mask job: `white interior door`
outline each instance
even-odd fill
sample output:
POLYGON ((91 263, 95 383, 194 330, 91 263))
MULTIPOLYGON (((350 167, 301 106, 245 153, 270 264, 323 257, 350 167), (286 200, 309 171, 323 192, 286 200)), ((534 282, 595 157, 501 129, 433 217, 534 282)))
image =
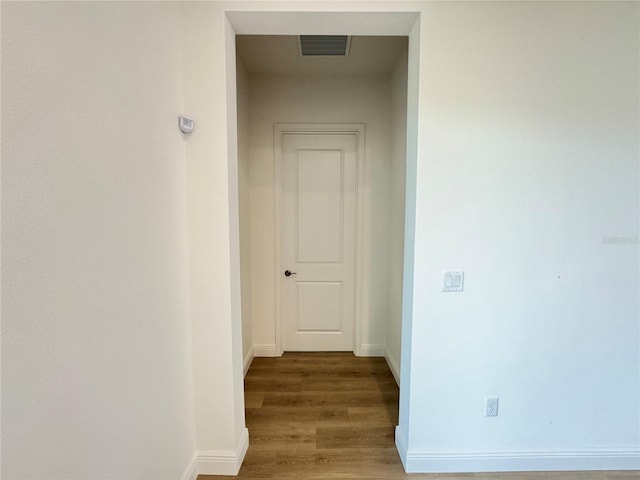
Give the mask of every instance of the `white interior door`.
POLYGON ((282 311, 284 327, 284 351, 353 351, 355 281, 357 136, 352 133, 292 133, 283 135, 282 148, 282 227, 282 311))

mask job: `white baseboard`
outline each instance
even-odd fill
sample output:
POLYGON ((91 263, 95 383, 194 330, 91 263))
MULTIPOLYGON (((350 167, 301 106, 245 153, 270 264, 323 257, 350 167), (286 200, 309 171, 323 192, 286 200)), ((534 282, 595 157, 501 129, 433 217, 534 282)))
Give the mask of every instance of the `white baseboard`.
POLYGON ((384 357, 384 345, 378 345, 364 344, 356 347, 355 355, 361 357, 384 357))
POLYGON ((389 354, 388 350, 385 350, 384 356, 388 366, 398 386, 400 385, 400 369, 398 364, 394 358, 389 354))
POLYGON ((200 475, 230 475, 234 476, 238 474, 249 445, 248 429, 245 428, 239 443, 234 451, 198 451, 196 455, 197 459, 197 473, 200 475))
POLYGON ((407 453, 407 448, 404 442, 402 433, 398 424, 395 428, 395 444, 405 471, 407 471, 406 459, 407 453))
POLYGON ((253 353, 254 357, 278 357, 282 355, 277 349, 275 345, 259 345, 253 344, 253 353))
POLYGON ((396 434, 396 444, 407 473, 452 473, 481 472, 545 471, 582 471, 605 470, 640 470, 640 449, 598 449, 563 451, 513 451, 491 452, 438 452, 422 450, 408 449, 403 445, 396 434))
POLYGON ((245 356, 243 361, 244 365, 244 376, 246 376, 254 357, 254 349, 255 348, 251 347, 245 356))
POLYGON ((195 453, 181 477, 181 480, 196 480, 198 475, 198 467, 197 456, 195 453))

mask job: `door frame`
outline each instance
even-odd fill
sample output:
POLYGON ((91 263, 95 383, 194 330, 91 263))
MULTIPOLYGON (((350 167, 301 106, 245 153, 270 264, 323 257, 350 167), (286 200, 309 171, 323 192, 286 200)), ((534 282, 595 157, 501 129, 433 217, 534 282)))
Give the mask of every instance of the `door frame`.
POLYGON ((277 354, 282 355, 284 348, 284 316, 282 312, 282 284, 283 280, 282 269, 283 245, 282 190, 283 136, 289 134, 339 134, 356 136, 356 204, 355 277, 353 333, 353 352, 357 357, 360 353, 360 349, 362 333, 363 280, 364 256, 366 246, 365 237, 365 220, 368 216, 365 200, 365 124, 355 123, 318 124, 314 123, 276 123, 274 127, 274 202, 275 276, 274 280, 275 292, 275 348, 277 354))

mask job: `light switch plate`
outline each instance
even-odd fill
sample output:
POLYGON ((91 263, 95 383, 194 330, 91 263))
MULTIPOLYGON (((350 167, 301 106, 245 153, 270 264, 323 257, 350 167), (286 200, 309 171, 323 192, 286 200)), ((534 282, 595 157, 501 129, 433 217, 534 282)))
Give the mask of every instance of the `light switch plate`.
POLYGON ((442 292, 462 292, 464 288, 464 271, 460 270, 444 270, 442 277, 442 292))

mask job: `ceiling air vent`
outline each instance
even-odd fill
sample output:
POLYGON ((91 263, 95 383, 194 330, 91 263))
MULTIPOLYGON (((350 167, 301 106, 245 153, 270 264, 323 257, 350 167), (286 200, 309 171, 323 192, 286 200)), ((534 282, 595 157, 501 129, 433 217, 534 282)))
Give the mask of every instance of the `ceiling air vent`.
POLYGON ((298 46, 300 55, 305 56, 348 56, 351 40, 351 36, 336 36, 314 35, 300 35, 298 38, 298 46))

